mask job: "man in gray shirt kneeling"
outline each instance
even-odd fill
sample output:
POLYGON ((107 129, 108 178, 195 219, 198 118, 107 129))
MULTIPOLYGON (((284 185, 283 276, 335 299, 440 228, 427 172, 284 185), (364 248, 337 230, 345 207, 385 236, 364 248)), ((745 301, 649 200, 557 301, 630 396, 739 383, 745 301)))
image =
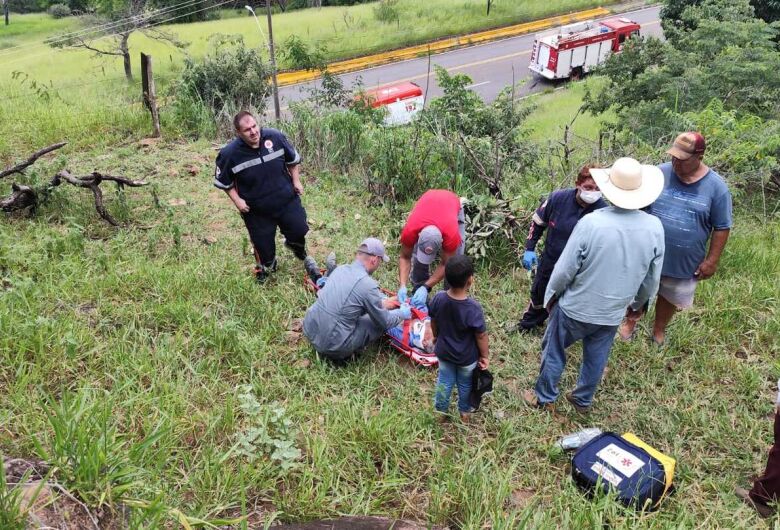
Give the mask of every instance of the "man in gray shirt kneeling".
POLYGON ((366 238, 358 249, 353 263, 337 267, 328 277, 315 302, 307 311, 303 323, 303 332, 319 354, 333 361, 345 361, 353 357, 371 342, 377 339, 387 330, 398 325, 405 319, 411 318, 411 309, 405 304, 396 309, 390 309, 397 303, 384 296, 375 280, 371 276, 383 262, 389 261, 382 242, 375 238, 366 238))
POLYGON ((654 166, 642 165, 632 158, 620 158, 608 169, 590 169, 591 175, 612 206, 591 213, 578 222, 553 271, 545 295, 545 305, 552 314, 542 343, 542 362, 535 388, 522 393, 527 404, 541 408, 551 408, 559 394, 558 384, 566 363, 566 348, 581 340, 583 344, 582 364, 576 388, 565 396, 579 413, 588 413, 608 359, 616 331, 628 308, 631 315, 640 310, 657 293, 665 249, 663 228, 658 218, 639 210, 655 201, 663 189, 664 181, 661 171, 654 166))

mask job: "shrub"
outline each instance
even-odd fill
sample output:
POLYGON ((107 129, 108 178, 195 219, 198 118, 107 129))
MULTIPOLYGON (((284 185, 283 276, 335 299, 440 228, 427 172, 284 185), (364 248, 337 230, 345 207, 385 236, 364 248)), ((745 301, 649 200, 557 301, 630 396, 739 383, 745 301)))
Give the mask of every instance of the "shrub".
POLYGON ((318 49, 309 50, 308 46, 304 43, 300 37, 293 35, 284 41, 280 56, 286 66, 293 69, 308 70, 321 70, 326 67, 325 54, 327 51, 323 45, 318 49))
POLYGON ((377 20, 384 23, 399 22, 400 20, 400 12, 398 6, 398 0, 380 0, 373 8, 374 15, 377 20))
POLYGON ((49 15, 56 19, 67 17, 72 14, 71 10, 69 6, 64 4, 52 4, 47 11, 49 15))
POLYGON ((257 114, 263 114, 270 91, 270 69, 260 57, 256 50, 246 47, 241 36, 218 35, 213 40, 213 50, 200 62, 188 57, 179 80, 173 87, 175 98, 173 109, 175 123, 188 132, 210 136, 221 133, 228 135, 232 134, 232 117, 238 110, 248 110, 257 114))

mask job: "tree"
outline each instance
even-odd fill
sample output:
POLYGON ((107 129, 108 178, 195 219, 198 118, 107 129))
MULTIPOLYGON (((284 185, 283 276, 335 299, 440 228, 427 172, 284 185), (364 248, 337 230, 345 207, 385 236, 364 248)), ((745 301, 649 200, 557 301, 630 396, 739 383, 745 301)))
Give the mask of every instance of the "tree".
MULTIPOLYGON (((673 40, 680 32, 695 29, 695 20, 683 18, 683 14, 687 8, 701 6, 704 0, 666 0, 660 14, 661 21, 666 37, 673 40)), ((750 4, 753 8, 755 16, 767 22, 772 22, 780 20, 780 0, 750 0, 750 4)))
POLYGON ((132 66, 129 47, 129 37, 138 30, 153 39, 165 41, 177 47, 184 46, 175 36, 154 27, 161 20, 175 16, 175 11, 155 11, 150 9, 148 0, 100 0, 94 14, 82 15, 82 19, 88 27, 99 28, 93 31, 85 31, 54 37, 48 40, 49 45, 56 48, 86 49, 98 55, 122 57, 125 76, 128 81, 133 81, 132 66))
POLYGON ((726 109, 770 119, 780 113, 780 53, 774 40, 779 34, 777 28, 756 17, 748 0, 702 0, 699 5, 686 8, 678 19, 684 23, 676 30, 675 38, 665 43, 653 38, 628 43, 622 53, 611 56, 600 71, 610 80, 608 86, 598 92, 586 94, 587 109, 599 113, 613 107, 622 118, 622 122, 650 139, 667 126, 669 115, 702 110, 713 99, 720 99, 726 109))

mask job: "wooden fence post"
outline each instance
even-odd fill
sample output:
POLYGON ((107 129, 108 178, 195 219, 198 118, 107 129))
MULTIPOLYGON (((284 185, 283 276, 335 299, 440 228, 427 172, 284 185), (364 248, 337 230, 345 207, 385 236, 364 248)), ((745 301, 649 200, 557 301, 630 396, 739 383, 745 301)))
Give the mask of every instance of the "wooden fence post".
POLYGON ((153 137, 160 137, 161 135, 158 109, 156 99, 156 94, 152 66, 152 57, 141 52, 142 82, 142 92, 144 103, 149 110, 151 114, 153 125, 153 137))

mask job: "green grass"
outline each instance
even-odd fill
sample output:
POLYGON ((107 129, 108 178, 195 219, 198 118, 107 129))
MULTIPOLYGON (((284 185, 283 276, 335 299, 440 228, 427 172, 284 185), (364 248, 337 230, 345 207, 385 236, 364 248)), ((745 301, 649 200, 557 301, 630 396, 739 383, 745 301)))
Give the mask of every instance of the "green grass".
MULTIPOLYGON (((100 499, 113 484, 131 488, 122 495, 175 508, 189 515, 207 518, 250 515, 252 520, 303 520, 347 513, 400 516, 461 528, 594 528, 753 528, 760 524, 756 516, 732 495, 733 487, 762 469, 771 435, 770 410, 777 378, 780 325, 777 316, 780 220, 754 218, 742 207, 717 276, 701 284, 695 306, 672 323, 667 349, 649 347, 644 329, 637 342, 616 344, 591 417, 585 421, 564 404, 555 416, 523 408, 519 392, 533 383, 539 364, 540 337, 505 334, 501 325, 520 317, 530 285, 523 269, 479 270, 474 295, 487 309, 497 390, 472 426, 436 424, 431 404, 435 372, 410 366, 387 347, 370 348, 359 362, 340 370, 318 361, 305 341, 290 343, 285 332, 313 300, 301 284, 301 267, 280 247, 281 270, 262 288, 252 282, 244 227, 223 194, 211 188, 212 146, 203 142, 193 144, 170 143, 140 150, 133 144, 71 155, 70 166, 96 168, 151 180, 157 191, 159 207, 150 188, 107 193, 107 207, 129 227, 116 230, 97 220, 88 190, 60 188, 35 219, 0 219, 0 454, 30 457, 37 441, 49 453, 83 452, 81 465, 69 471, 85 498, 100 499), (678 459, 677 491, 657 513, 642 515, 623 510, 608 498, 587 500, 572 486, 568 461, 550 449, 557 437, 585 426, 633 433, 678 459), (295 439, 304 456, 288 473, 265 457, 254 461, 224 456, 252 423, 239 410, 237 385, 251 384, 261 405, 280 402, 297 433, 295 439), (69 421, 76 445, 63 445, 62 425, 56 433, 48 414, 64 399, 82 413, 83 422, 69 421), (107 440, 108 455, 94 454, 82 442, 89 433, 107 440), (91 490, 83 481, 100 461, 114 462, 91 490), (195 177, 184 168, 192 163, 202 169, 195 177), (168 206, 173 199, 185 199, 186 205, 168 206)), ((348 179, 308 174, 304 201, 311 219, 310 250, 321 260, 331 248, 347 261, 357 241, 369 233, 387 240, 394 256, 402 220, 371 206, 365 191, 348 179)), ((561 387, 571 389, 580 355, 575 347, 561 387)), ((382 284, 393 285, 397 267, 393 261, 377 274, 382 284)), ((56 160, 39 162, 38 175, 46 176, 62 165, 56 160)))
POLYGON ((527 120, 526 125, 531 131, 531 139, 538 141, 562 141, 566 125, 571 125, 570 131, 573 140, 597 141, 601 124, 612 119, 613 115, 609 113, 596 117, 584 111, 580 112, 586 87, 598 91, 601 79, 590 77, 582 82, 573 82, 562 84, 556 89, 533 95, 526 99, 537 107, 527 120))
MULTIPOLYGON (((487 309, 497 390, 473 425, 437 425, 431 403, 436 373, 411 366, 386 346, 370 347, 361 361, 341 370, 318 361, 305 341, 292 342, 286 332, 313 299, 302 287, 300 265, 280 246, 280 272, 262 289, 252 282, 245 228, 223 194, 211 187, 214 152, 209 142, 174 142, 141 149, 135 142, 148 120, 118 84, 104 83, 99 94, 92 89, 4 106, 0 118, 15 134, 0 136, 0 161, 11 161, 69 130, 70 150, 37 163, 19 182, 41 182, 66 165, 75 173, 99 170, 150 180, 153 186, 119 193, 106 187, 107 208, 128 227, 114 230, 97 218, 89 191, 60 186, 34 219, 0 217, 0 454, 18 456, 47 455, 61 467, 56 477, 93 504, 124 498, 149 508, 133 515, 134 523, 158 528, 173 508, 206 519, 248 516, 252 524, 275 519, 291 521, 345 514, 390 515, 464 528, 754 528, 762 523, 731 491, 762 470, 771 436, 770 414, 775 382, 780 374, 778 300, 780 218, 757 218, 748 204, 738 205, 737 222, 716 277, 701 284, 695 307, 674 320, 666 349, 652 349, 642 335, 634 342, 616 344, 591 417, 585 422, 564 404, 554 417, 522 407, 519 393, 532 384, 539 368, 540 337, 505 334, 502 325, 518 318, 527 301, 529 279, 520 267, 479 268, 474 295, 487 309), (570 482, 568 460, 550 448, 557 437, 585 426, 634 433, 678 460, 677 491, 657 513, 642 515, 623 510, 609 498, 585 499, 570 482), (241 410, 238 386, 248 383, 264 408, 281 402, 304 457, 288 472, 261 452, 255 461, 228 454, 240 435, 258 424, 241 410)), ((394 256, 402 220, 375 206, 354 177, 308 174, 305 201, 312 228, 309 250, 320 259, 335 249, 342 261, 348 259, 357 241, 369 234, 386 239, 394 256)), ((580 106, 583 83, 531 99, 540 105, 530 119, 536 141, 555 140, 580 106)), ((598 122, 584 114, 575 121, 574 132, 592 143, 598 122)), ((549 182, 529 182, 520 204, 532 204, 549 182)), ((580 355, 575 347, 561 387, 571 389, 580 355)), ((397 271, 393 262, 377 273, 382 284, 393 285, 397 271)), ((9 178, 0 183, 0 196, 9 192, 9 178)))

